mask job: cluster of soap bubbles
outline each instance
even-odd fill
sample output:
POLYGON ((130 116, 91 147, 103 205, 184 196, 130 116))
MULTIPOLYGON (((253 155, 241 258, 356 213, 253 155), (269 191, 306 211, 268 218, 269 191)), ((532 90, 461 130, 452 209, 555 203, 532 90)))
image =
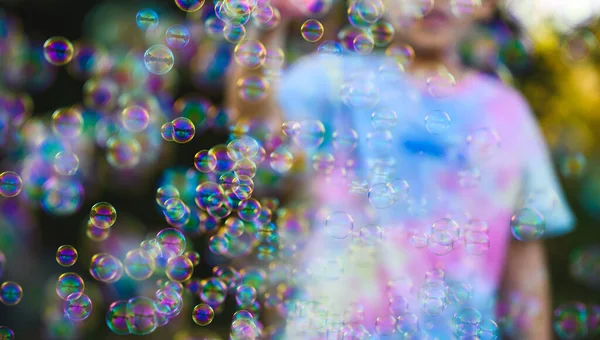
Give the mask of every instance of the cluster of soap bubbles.
POLYGON ((553 315, 553 327, 556 335, 561 339, 596 338, 600 333, 600 306, 596 305, 589 305, 579 302, 571 302, 562 304, 555 309, 553 315))

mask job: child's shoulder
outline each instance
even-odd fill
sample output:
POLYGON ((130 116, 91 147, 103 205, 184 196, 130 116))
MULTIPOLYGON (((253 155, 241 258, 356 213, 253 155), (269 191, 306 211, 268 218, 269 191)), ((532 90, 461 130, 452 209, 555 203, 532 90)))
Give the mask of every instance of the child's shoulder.
POLYGON ((514 105, 519 108, 527 110, 529 106, 526 100, 518 90, 512 86, 507 84, 495 76, 479 72, 474 72, 473 75, 474 80, 472 86, 479 94, 483 94, 485 99, 504 105, 514 105))

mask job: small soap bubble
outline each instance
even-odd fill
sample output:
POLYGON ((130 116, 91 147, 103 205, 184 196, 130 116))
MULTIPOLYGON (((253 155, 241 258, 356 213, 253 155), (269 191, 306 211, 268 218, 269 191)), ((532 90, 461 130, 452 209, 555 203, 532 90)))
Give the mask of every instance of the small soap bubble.
POLYGON ((409 312, 407 312, 402 314, 397 317, 397 327, 398 331, 402 334, 412 334, 419 331, 419 320, 416 314, 409 312))
POLYGON ((179 198, 180 196, 179 190, 175 187, 171 185, 165 185, 158 188, 156 194, 156 201, 159 206, 163 208, 165 207, 165 202, 172 198, 179 198))
POLYGON ((101 282, 110 283, 116 282, 121 278, 124 271, 124 267, 122 262, 118 259, 112 255, 107 253, 100 253, 92 256, 90 263, 89 271, 91 276, 95 279, 101 282))
POLYGON ((19 304, 23 296, 23 290, 21 286, 17 283, 12 281, 4 281, 0 287, 0 302, 7 306, 13 306, 19 304))
POLYGON ((352 217, 348 213, 341 211, 337 211, 328 216, 325 222, 325 228, 328 234, 333 238, 339 239, 343 239, 347 237, 352 233, 354 226, 354 221, 352 217))
POLYGON ((75 273, 70 272, 61 274, 58 279, 56 285, 56 291, 58 295, 61 299, 65 300, 72 294, 79 294, 84 292, 85 286, 83 279, 79 275, 75 273))
POLYGON ((371 120, 372 124, 375 129, 390 129, 395 127, 397 123, 397 115, 395 111, 389 108, 379 108, 373 112, 371 116, 371 120))
POLYGON ((147 253, 140 249, 133 249, 126 254, 124 262, 124 269, 126 274, 131 278, 135 280, 145 280, 149 278, 153 274, 156 267, 155 260, 147 253))
POLYGON ((168 28, 165 35, 165 39, 168 46, 175 49, 179 49, 183 48, 189 44, 190 40, 190 33, 186 26, 180 25, 173 25, 168 28))
POLYGON ((136 16, 136 23, 140 29, 145 30, 151 30, 157 27, 159 22, 159 17, 156 11, 147 8, 139 11, 136 16))
POLYGON ((315 42, 321 39, 324 33, 324 28, 321 22, 317 20, 313 19, 308 19, 302 24, 301 29, 301 34, 304 39, 309 42, 315 42))
POLYGON ((375 43, 371 35, 361 33, 355 37, 352 44, 355 51, 360 54, 365 55, 369 54, 373 49, 375 45, 375 43))
POLYGON ((441 315, 447 306, 447 291, 445 285, 441 282, 434 281, 436 282, 429 282, 423 285, 420 290, 418 295, 418 299, 421 309, 427 314, 431 316, 437 316, 441 315))
POLYGON ((542 237, 545 231, 546 223, 544 216, 540 212, 533 208, 523 208, 515 213, 511 218, 510 223, 511 230, 513 235, 517 240, 526 242, 538 240, 542 237))
POLYGON ((78 256, 78 252, 73 246, 69 245, 63 245, 58 248, 56 255, 56 260, 58 264, 64 267, 69 267, 73 265, 77 260, 78 256))
POLYGON ((92 302, 90 298, 85 294, 81 293, 74 293, 67 297, 66 301, 64 303, 64 313, 67 318, 74 321, 79 321, 87 319, 91 313, 92 309, 92 302))
POLYGON ((440 110, 435 110, 425 117, 425 126, 428 132, 435 134, 442 134, 446 132, 450 127, 451 123, 451 119, 449 115, 445 112, 440 110))
POLYGON ((227 293, 227 287, 225 283, 221 280, 217 278, 212 278, 201 281, 203 285, 201 290, 200 297, 202 301, 210 305, 216 306, 220 304, 225 300, 227 293))
POLYGON ((252 102, 262 101, 267 96, 267 92, 269 89, 269 84, 265 77, 249 75, 238 79, 236 86, 237 86, 237 91, 239 96, 244 100, 252 102))
POLYGON ((117 217, 117 213, 115 208, 109 203, 105 202, 101 202, 94 204, 91 209, 89 214, 91 223, 98 228, 105 229, 110 228, 115 222, 117 217))
POLYGON ((180 117, 175 119, 171 122, 173 129, 173 141, 181 144, 190 142, 194 138, 196 129, 194 123, 189 119, 184 117, 180 117))
POLYGON ((61 151, 56 154, 54 159, 53 166, 57 173, 66 176, 73 176, 77 171, 79 167, 79 159, 76 154, 70 151, 61 151))
POLYGON ((184 255, 178 255, 170 258, 167 263, 166 270, 166 274, 169 279, 173 281, 180 282, 186 281, 191 278, 193 273, 194 265, 188 257, 184 255))
POLYGON ((127 326, 131 334, 136 335, 146 335, 152 333, 158 326, 158 322, 157 315, 158 313, 155 301, 146 297, 134 297, 127 301, 126 310, 126 318, 127 326))
POLYGON ((171 50, 166 46, 158 44, 148 48, 144 54, 144 63, 148 71, 154 74, 161 75, 169 72, 173 68, 174 64, 174 56, 171 50))
POLYGON ((482 128, 475 131, 467 137, 467 150, 470 158, 475 161, 486 161, 496 155, 500 148, 500 137, 495 130, 488 128, 482 128))
POLYGON ((46 61, 52 64, 57 66, 64 65, 68 63, 72 60, 74 53, 74 49, 72 43, 67 39, 63 37, 51 37, 44 43, 43 47, 43 51, 46 61))
POLYGON ((415 59, 415 52, 413 48, 409 45, 391 45, 386 49, 385 54, 390 57, 405 69, 409 67, 413 63, 415 59))
POLYGON ((453 326, 455 335, 459 337, 466 336, 478 336, 481 331, 481 325, 483 321, 482 314, 477 310, 473 308, 467 307, 455 314, 453 318, 453 326))
POLYGON ((173 125, 172 122, 165 122, 161 127, 161 137, 166 141, 173 141, 174 131, 173 125))
POLYGON ((58 136, 67 139, 74 139, 80 136, 81 132, 83 131, 83 127, 84 121, 81 112, 77 108, 73 107, 67 107, 58 109, 54 112, 51 118, 53 132, 58 136))
POLYGON ((176 229, 172 228, 166 228, 157 233, 156 240, 157 240, 162 252, 169 258, 173 256, 178 256, 182 255, 185 250, 186 246, 186 241, 185 237, 182 232, 176 229))
POLYGON ((391 43, 393 39, 395 34, 395 30, 392 24, 383 20, 379 20, 379 21, 369 28, 374 42, 376 47, 382 47, 386 46, 391 43))
POLYGON ((261 66, 265 63, 267 55, 267 51, 264 45, 260 41, 254 40, 246 40, 241 42, 235 47, 234 52, 235 61, 241 66, 251 69, 255 69, 261 66))
POLYGON ((201 9, 205 2, 205 0, 174 0, 177 7, 183 11, 188 13, 195 12, 201 9))
POLYGON ((7 171, 0 173, 0 195, 4 197, 14 197, 18 195, 21 191, 23 187, 23 183, 21 177, 17 173, 10 171, 7 171))
POLYGON ((140 163, 142 148, 139 141, 132 136, 123 134, 114 136, 109 139, 106 144, 106 158, 109 164, 116 169, 131 169, 140 163))
POLYGON ((213 309, 210 305, 202 303, 195 306, 192 313, 192 320, 198 325, 202 326, 206 326, 210 324, 213 320, 215 314, 213 309))
POLYGON ((384 209, 390 207, 394 203, 395 197, 394 189, 392 187, 389 183, 378 183, 373 185, 369 188, 368 197, 370 202, 372 206, 378 209, 384 209))
POLYGON ((293 164, 294 160, 293 155, 286 146, 280 146, 274 150, 269 156, 269 163, 272 169, 278 173, 283 174, 289 171, 293 164))
POLYGON ((150 121, 150 117, 148 111, 144 108, 140 106, 136 105, 126 107, 121 114, 121 120, 124 128, 129 131, 134 133, 142 131, 146 129, 150 121))
POLYGON ((212 172, 215 168, 217 164, 217 160, 214 154, 210 154, 208 150, 202 150, 197 152, 194 158, 194 165, 197 170, 204 173, 208 173, 212 172))
POLYGON ((0 326, 0 339, 7 340, 13 340, 15 339, 15 335, 13 330, 5 326, 0 326))
POLYGON ((453 75, 447 72, 440 72, 433 76, 429 77, 426 81, 427 88, 430 95, 436 98, 446 98, 452 95, 455 89, 456 81, 453 75))
POLYGON ((228 42, 233 43, 238 43, 244 39, 246 35, 246 30, 245 26, 241 25, 231 24, 226 24, 223 29, 223 35, 228 42))
POLYGON ((320 55, 327 56, 341 56, 343 53, 343 46, 339 43, 335 41, 328 40, 323 42, 322 42, 317 49, 318 54, 320 55))

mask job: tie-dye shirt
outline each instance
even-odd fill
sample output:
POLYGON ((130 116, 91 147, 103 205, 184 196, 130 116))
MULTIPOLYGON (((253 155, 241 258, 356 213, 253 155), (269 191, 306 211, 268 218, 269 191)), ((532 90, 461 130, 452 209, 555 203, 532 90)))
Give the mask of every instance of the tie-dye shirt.
POLYGON ((429 85, 415 86, 418 82, 400 73, 394 63, 382 57, 349 57, 313 56, 300 60, 287 71, 279 85, 279 102, 286 119, 306 124, 319 119, 326 127, 325 140, 319 151, 342 157, 335 147, 352 128, 358 135, 357 147, 352 154, 357 168, 349 173, 350 189, 337 180, 313 178, 313 203, 328 213, 318 214, 299 261, 311 275, 300 283, 303 293, 298 295, 297 310, 288 317, 285 338, 335 338, 339 334, 359 336, 367 334, 398 339, 403 331, 408 335, 418 327, 417 337, 425 334, 443 339, 462 332, 459 312, 470 306, 481 313, 481 322, 476 322, 477 333, 490 326, 487 320, 498 320, 495 314, 497 295, 511 237, 510 219, 516 210, 525 207, 537 209, 545 218, 544 237, 564 234, 573 228, 574 218, 565 201, 553 169, 549 153, 528 105, 516 91, 485 75, 472 73, 450 88, 444 76, 430 78, 429 85), (349 214, 353 220, 350 232, 332 238, 331 225, 345 219, 349 214))

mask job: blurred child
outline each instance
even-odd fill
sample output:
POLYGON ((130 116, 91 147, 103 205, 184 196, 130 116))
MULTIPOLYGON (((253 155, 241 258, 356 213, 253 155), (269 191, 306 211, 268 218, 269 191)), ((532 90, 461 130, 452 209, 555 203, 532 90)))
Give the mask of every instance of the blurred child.
MULTIPOLYGON (((539 238, 564 234, 572 229, 574 219, 564 199, 545 144, 530 109, 519 93, 497 80, 461 65, 456 46, 474 26, 475 20, 488 18, 497 4, 493 1, 436 0, 434 5, 427 1, 389 0, 382 2, 361 0, 368 9, 383 7, 382 16, 396 28, 389 56, 344 51, 341 55, 308 55, 290 67, 274 90, 278 99, 248 106, 231 96, 230 104, 236 106, 241 118, 259 119, 275 127, 283 121, 297 121, 296 140, 309 156, 318 171, 311 179, 312 204, 319 208, 310 237, 299 242, 305 244, 298 262, 304 277, 294 279, 300 290, 295 309, 288 313, 285 338, 343 339, 376 336, 383 338, 493 338, 499 334, 496 325, 501 319, 513 336, 525 339, 551 339, 549 287, 543 246, 539 238), (498 296, 510 296, 510 310, 498 314, 498 296), (322 145, 305 145, 321 132, 321 125, 326 131, 322 145), (333 155, 335 166, 322 166, 333 155), (352 168, 345 165, 349 159, 354 161, 352 168)), ((260 39, 270 48, 281 46, 285 33, 269 32, 260 39)), ((292 7, 286 6, 287 15, 300 15, 292 7)), ((231 70, 234 79, 245 71, 231 70)))

